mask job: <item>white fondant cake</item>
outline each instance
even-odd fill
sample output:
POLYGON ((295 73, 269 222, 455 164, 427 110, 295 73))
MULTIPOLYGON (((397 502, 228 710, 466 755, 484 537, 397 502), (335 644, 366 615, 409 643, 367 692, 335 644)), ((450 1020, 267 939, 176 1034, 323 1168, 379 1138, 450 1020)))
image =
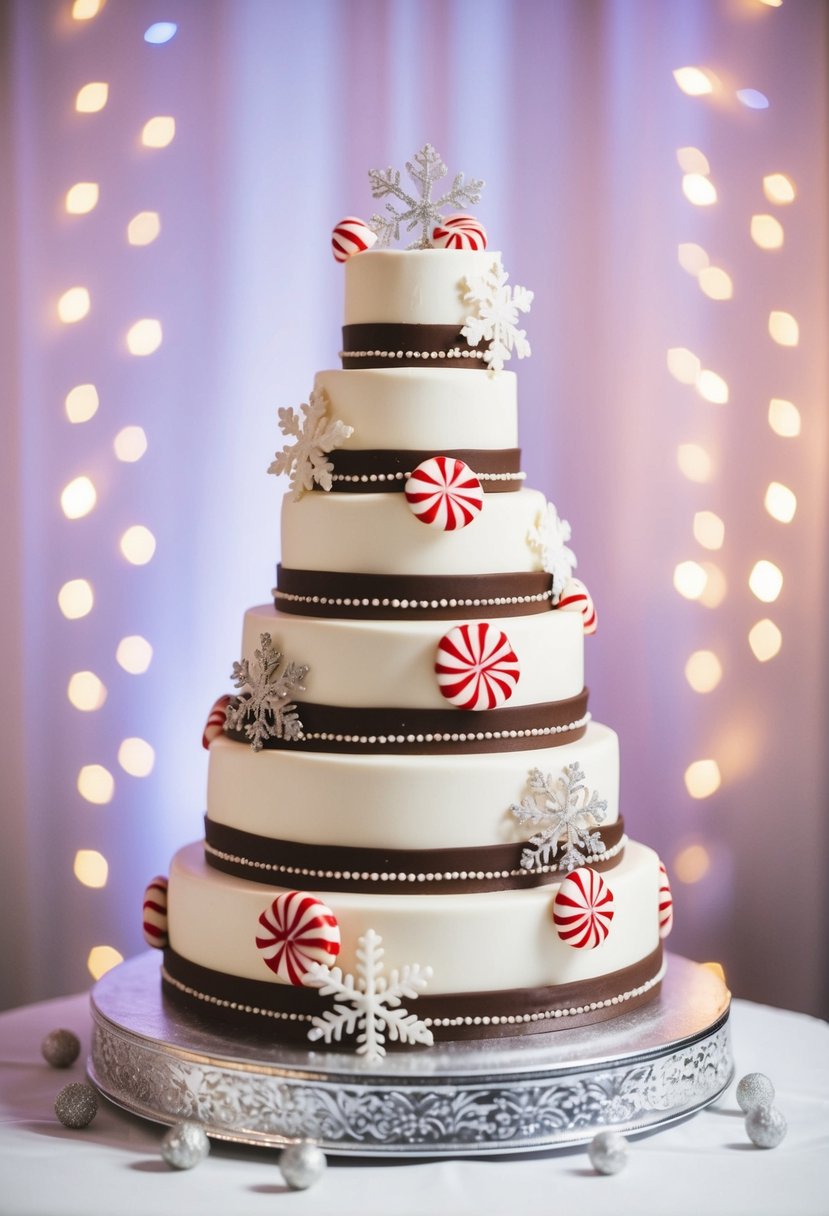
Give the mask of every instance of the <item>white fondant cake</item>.
MULTIPOLYGON (((233 694, 216 703, 204 736, 210 751, 205 840, 182 849, 147 893, 148 939, 166 947, 162 979, 168 996, 251 1031, 359 1050, 359 1023, 342 1012, 349 992, 373 992, 370 962, 381 938, 386 975, 409 976, 403 1042, 545 1030, 607 1018, 657 995, 663 970, 660 940, 670 926, 670 893, 664 869, 653 851, 627 839, 620 806, 618 742, 613 730, 588 720, 583 637, 596 626, 590 593, 571 575, 570 529, 538 491, 523 487, 517 444, 516 378, 502 363, 530 350, 516 318, 530 307, 531 293, 508 286, 499 255, 480 248, 483 230, 473 219, 447 224, 456 248, 429 248, 427 197, 415 219, 425 234, 412 250, 373 249, 339 237, 334 256, 346 263, 342 369, 318 372, 309 406, 279 414, 287 442, 271 470, 290 473, 292 492, 282 501, 282 547, 273 604, 247 610, 233 694)), ((352 217, 342 231, 367 231, 352 217)))

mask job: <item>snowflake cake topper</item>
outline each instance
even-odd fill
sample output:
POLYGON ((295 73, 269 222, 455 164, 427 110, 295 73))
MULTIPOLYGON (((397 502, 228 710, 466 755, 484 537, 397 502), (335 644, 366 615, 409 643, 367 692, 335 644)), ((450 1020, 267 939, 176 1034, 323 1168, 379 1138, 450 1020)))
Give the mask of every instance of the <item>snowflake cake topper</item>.
POLYGON ((599 799, 595 790, 591 795, 583 783, 585 775, 576 762, 562 769, 563 776, 556 778, 536 768, 530 771, 528 779, 529 795, 509 808, 512 815, 522 825, 540 826, 541 830, 531 837, 521 859, 522 869, 531 870, 550 865, 556 858, 560 845, 564 846, 558 862, 559 867, 570 872, 605 852, 605 845, 599 834, 591 829, 602 823, 606 817, 607 801, 599 799))
POLYGON ((554 504, 548 502, 543 512, 539 514, 535 526, 527 533, 527 541, 530 547, 538 553, 541 561, 542 568, 553 576, 552 603, 557 604, 577 562, 576 556, 566 543, 571 539, 571 527, 569 522, 560 518, 554 504))
POLYGON ((297 500, 316 483, 325 491, 331 491, 333 466, 326 458, 329 452, 339 446, 353 434, 353 428, 338 420, 331 420, 329 413, 329 398, 324 389, 311 391, 308 404, 301 404, 302 416, 292 408, 278 410, 280 430, 287 437, 294 437, 295 442, 287 444, 278 452, 267 472, 276 475, 289 474, 293 500, 297 500))
POLYGON ((525 330, 518 328, 518 313, 527 313, 530 309, 534 293, 519 285, 507 285, 509 275, 499 262, 494 261, 486 274, 470 280, 463 280, 461 287, 464 302, 473 305, 473 312, 467 318, 461 333, 472 347, 476 347, 483 339, 491 343, 483 357, 490 371, 499 371, 514 352, 520 359, 532 354, 525 330))
POLYGON ((240 696, 232 698, 226 709, 225 729, 244 731, 254 751, 261 751, 267 738, 303 739, 303 729, 295 704, 287 699, 296 691, 305 691, 303 682, 309 670, 309 666, 287 663, 280 673, 283 656, 273 645, 270 633, 262 633, 260 637, 260 648, 254 651, 253 665, 247 658, 233 664, 232 677, 236 689, 249 691, 240 696))
POLYGON ((305 977, 305 985, 318 988, 321 996, 334 996, 334 1008, 314 1017, 308 1035, 310 1041, 340 1042, 344 1034, 356 1036, 356 1052, 370 1063, 378 1063, 386 1054, 385 1041, 432 1046, 434 1037, 427 1024, 401 1006, 402 999, 415 1000, 431 979, 432 968, 409 963, 401 969, 393 969, 387 978, 384 973, 382 939, 372 928, 359 938, 357 953, 357 978, 350 974, 344 976, 340 967, 330 968, 318 963, 312 964, 305 977))
POLYGON ((387 215, 376 213, 369 220, 369 227, 378 235, 378 244, 382 247, 400 239, 400 226, 405 225, 407 233, 418 227, 422 230, 419 238, 408 245, 408 249, 426 249, 432 247, 431 232, 441 222, 443 209, 463 210, 467 206, 478 202, 485 184, 481 179, 471 179, 465 183, 463 173, 457 173, 450 188, 437 198, 432 198, 434 185, 445 177, 448 171, 439 154, 431 144, 426 144, 406 165, 406 170, 415 184, 419 197, 411 194, 401 185, 401 172, 390 167, 385 170, 370 170, 369 174, 372 196, 377 200, 391 195, 405 205, 402 211, 389 202, 385 203, 387 215))

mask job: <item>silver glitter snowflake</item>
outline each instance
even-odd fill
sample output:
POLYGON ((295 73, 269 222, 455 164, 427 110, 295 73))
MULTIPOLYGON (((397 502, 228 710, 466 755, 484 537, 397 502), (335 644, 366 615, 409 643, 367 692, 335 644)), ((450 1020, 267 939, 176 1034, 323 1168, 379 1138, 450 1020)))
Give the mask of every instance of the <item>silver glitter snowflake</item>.
POLYGON ((534 293, 518 285, 507 286, 508 274, 501 264, 494 262, 487 273, 474 279, 464 280, 461 286, 464 302, 474 306, 474 311, 467 318, 461 333, 474 348, 484 339, 491 343, 483 358, 491 371, 501 370, 514 351, 519 359, 530 356, 531 350, 524 330, 518 328, 518 313, 527 313, 530 309, 534 293))
POLYGON ((290 486, 295 500, 316 483, 325 491, 331 491, 333 466, 327 459, 328 452, 339 446, 353 434, 353 428, 338 420, 331 420, 329 416, 329 399, 324 389, 311 391, 308 404, 301 404, 302 416, 292 408, 278 410, 280 430, 287 437, 293 437, 295 442, 286 445, 278 452, 268 469, 268 473, 278 475, 290 473, 290 486))
POLYGON ((572 531, 569 522, 560 518, 554 504, 548 502, 543 512, 537 517, 535 526, 527 533, 527 541, 530 547, 538 553, 542 568, 553 576, 552 603, 556 605, 577 564, 577 558, 567 544, 571 537, 572 531))
POLYGON ((384 973, 382 939, 372 928, 359 939, 357 954, 357 980, 350 974, 344 976, 340 967, 329 968, 319 963, 312 964, 305 977, 304 985, 318 988, 322 996, 334 996, 334 1010, 325 1010, 321 1016, 315 1016, 308 1037, 310 1041, 340 1042, 343 1035, 356 1035, 356 1052, 372 1064, 380 1061, 386 1054, 385 1041, 432 1046, 433 1036, 430 1027, 400 1005, 403 999, 414 1000, 427 985, 433 969, 415 964, 405 965, 401 970, 393 969, 387 978, 384 973))
POLYGON ((238 697, 233 697, 226 709, 225 729, 244 731, 254 751, 261 750, 267 738, 302 739, 303 730, 296 706, 289 698, 295 692, 305 690, 303 681, 309 670, 308 666, 288 663, 280 673, 283 656, 273 645, 270 633, 262 633, 260 637, 260 648, 254 651, 253 665, 247 658, 233 664, 232 679, 236 688, 249 690, 238 697))
POLYGON ((557 859, 559 847, 564 846, 557 862, 559 868, 571 871, 605 852, 605 845, 598 833, 590 830, 605 821, 608 802, 599 799, 596 792, 589 794, 583 782, 585 775, 577 763, 562 768, 563 776, 556 778, 536 768, 530 771, 528 779, 529 794, 521 802, 510 806, 510 812, 521 825, 541 826, 542 830, 531 837, 521 857, 521 867, 530 870, 550 865, 557 859))
POLYGON ((463 172, 456 175, 450 188, 438 198, 432 198, 433 186, 447 174, 447 167, 431 144, 426 144, 406 165, 406 170, 416 185, 419 197, 410 194, 400 185, 401 172, 390 167, 385 170, 370 170, 369 174, 372 196, 377 199, 392 195, 405 205, 405 210, 398 210, 390 203, 385 204, 388 215, 374 213, 368 224, 378 236, 378 245, 385 246, 400 239, 400 226, 405 223, 407 233, 420 226, 421 237, 406 247, 412 249, 432 248, 431 234, 434 227, 441 223, 443 208, 459 209, 478 202, 485 183, 477 178, 465 183, 463 172))

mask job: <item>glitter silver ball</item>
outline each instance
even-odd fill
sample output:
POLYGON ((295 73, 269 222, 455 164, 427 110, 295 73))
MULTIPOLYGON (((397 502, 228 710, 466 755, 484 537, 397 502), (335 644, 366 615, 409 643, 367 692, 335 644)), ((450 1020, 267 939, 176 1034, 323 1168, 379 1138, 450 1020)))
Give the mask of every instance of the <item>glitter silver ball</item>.
POLYGON ((325 1155, 318 1145, 308 1140, 298 1144, 285 1147, 279 1158, 279 1166, 286 1182, 291 1189, 298 1190, 307 1189, 319 1181, 325 1171, 327 1164, 325 1155))
POLYGON ((588 1148, 589 1159, 595 1170, 601 1175, 612 1175, 623 1169, 627 1162, 628 1152, 628 1142, 623 1136, 611 1131, 605 1131, 595 1135, 588 1148))
POLYGON ((66 1068, 72 1065, 77 1059, 80 1053, 81 1046, 79 1038, 71 1031, 66 1029, 57 1029, 50 1032, 43 1040, 41 1044, 41 1053, 48 1064, 55 1068, 66 1068))
POLYGON ((88 1085, 81 1083, 71 1083, 60 1091, 56 1099, 54 1109, 59 1120, 66 1128, 79 1129, 84 1128, 90 1124, 98 1111, 98 1099, 95 1090, 88 1085))
POLYGON ((767 1076, 761 1073, 751 1073, 744 1076, 737 1085, 736 1092, 736 1100, 741 1109, 747 1114, 759 1106, 771 1106, 774 1100, 775 1094, 773 1085, 767 1076))
POLYGON ((754 1145, 761 1148, 773 1148, 780 1144, 787 1132, 787 1123, 785 1118, 777 1108, 772 1106, 759 1106, 749 1112, 745 1122, 747 1134, 754 1145))
POLYGON ((210 1149, 209 1140, 202 1126, 196 1122, 182 1121, 170 1128, 165 1134, 161 1142, 161 1155, 164 1161, 173 1168, 181 1170, 192 1169, 208 1156, 210 1149))

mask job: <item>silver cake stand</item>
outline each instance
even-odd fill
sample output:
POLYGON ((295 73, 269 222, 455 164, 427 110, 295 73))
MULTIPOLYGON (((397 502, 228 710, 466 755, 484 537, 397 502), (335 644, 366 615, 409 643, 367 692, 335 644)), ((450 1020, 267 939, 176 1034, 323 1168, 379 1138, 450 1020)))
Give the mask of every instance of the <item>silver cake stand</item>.
POLYGON ((431 1049, 390 1052, 380 1066, 368 1066, 353 1054, 310 1051, 247 1039, 237 1032, 224 1032, 163 999, 156 951, 119 965, 97 983, 91 997, 94 1030, 88 1070, 91 1080, 106 1097, 129 1111, 164 1124, 196 1119, 212 1138, 275 1148, 307 1137, 319 1142, 326 1153, 382 1157, 453 1157, 537 1151, 586 1143, 600 1130, 613 1129, 627 1134, 649 1131, 701 1109, 721 1095, 734 1074, 728 1027, 729 993, 719 977, 705 967, 671 954, 659 999, 607 1023, 546 1034, 443 1045, 431 1049))

